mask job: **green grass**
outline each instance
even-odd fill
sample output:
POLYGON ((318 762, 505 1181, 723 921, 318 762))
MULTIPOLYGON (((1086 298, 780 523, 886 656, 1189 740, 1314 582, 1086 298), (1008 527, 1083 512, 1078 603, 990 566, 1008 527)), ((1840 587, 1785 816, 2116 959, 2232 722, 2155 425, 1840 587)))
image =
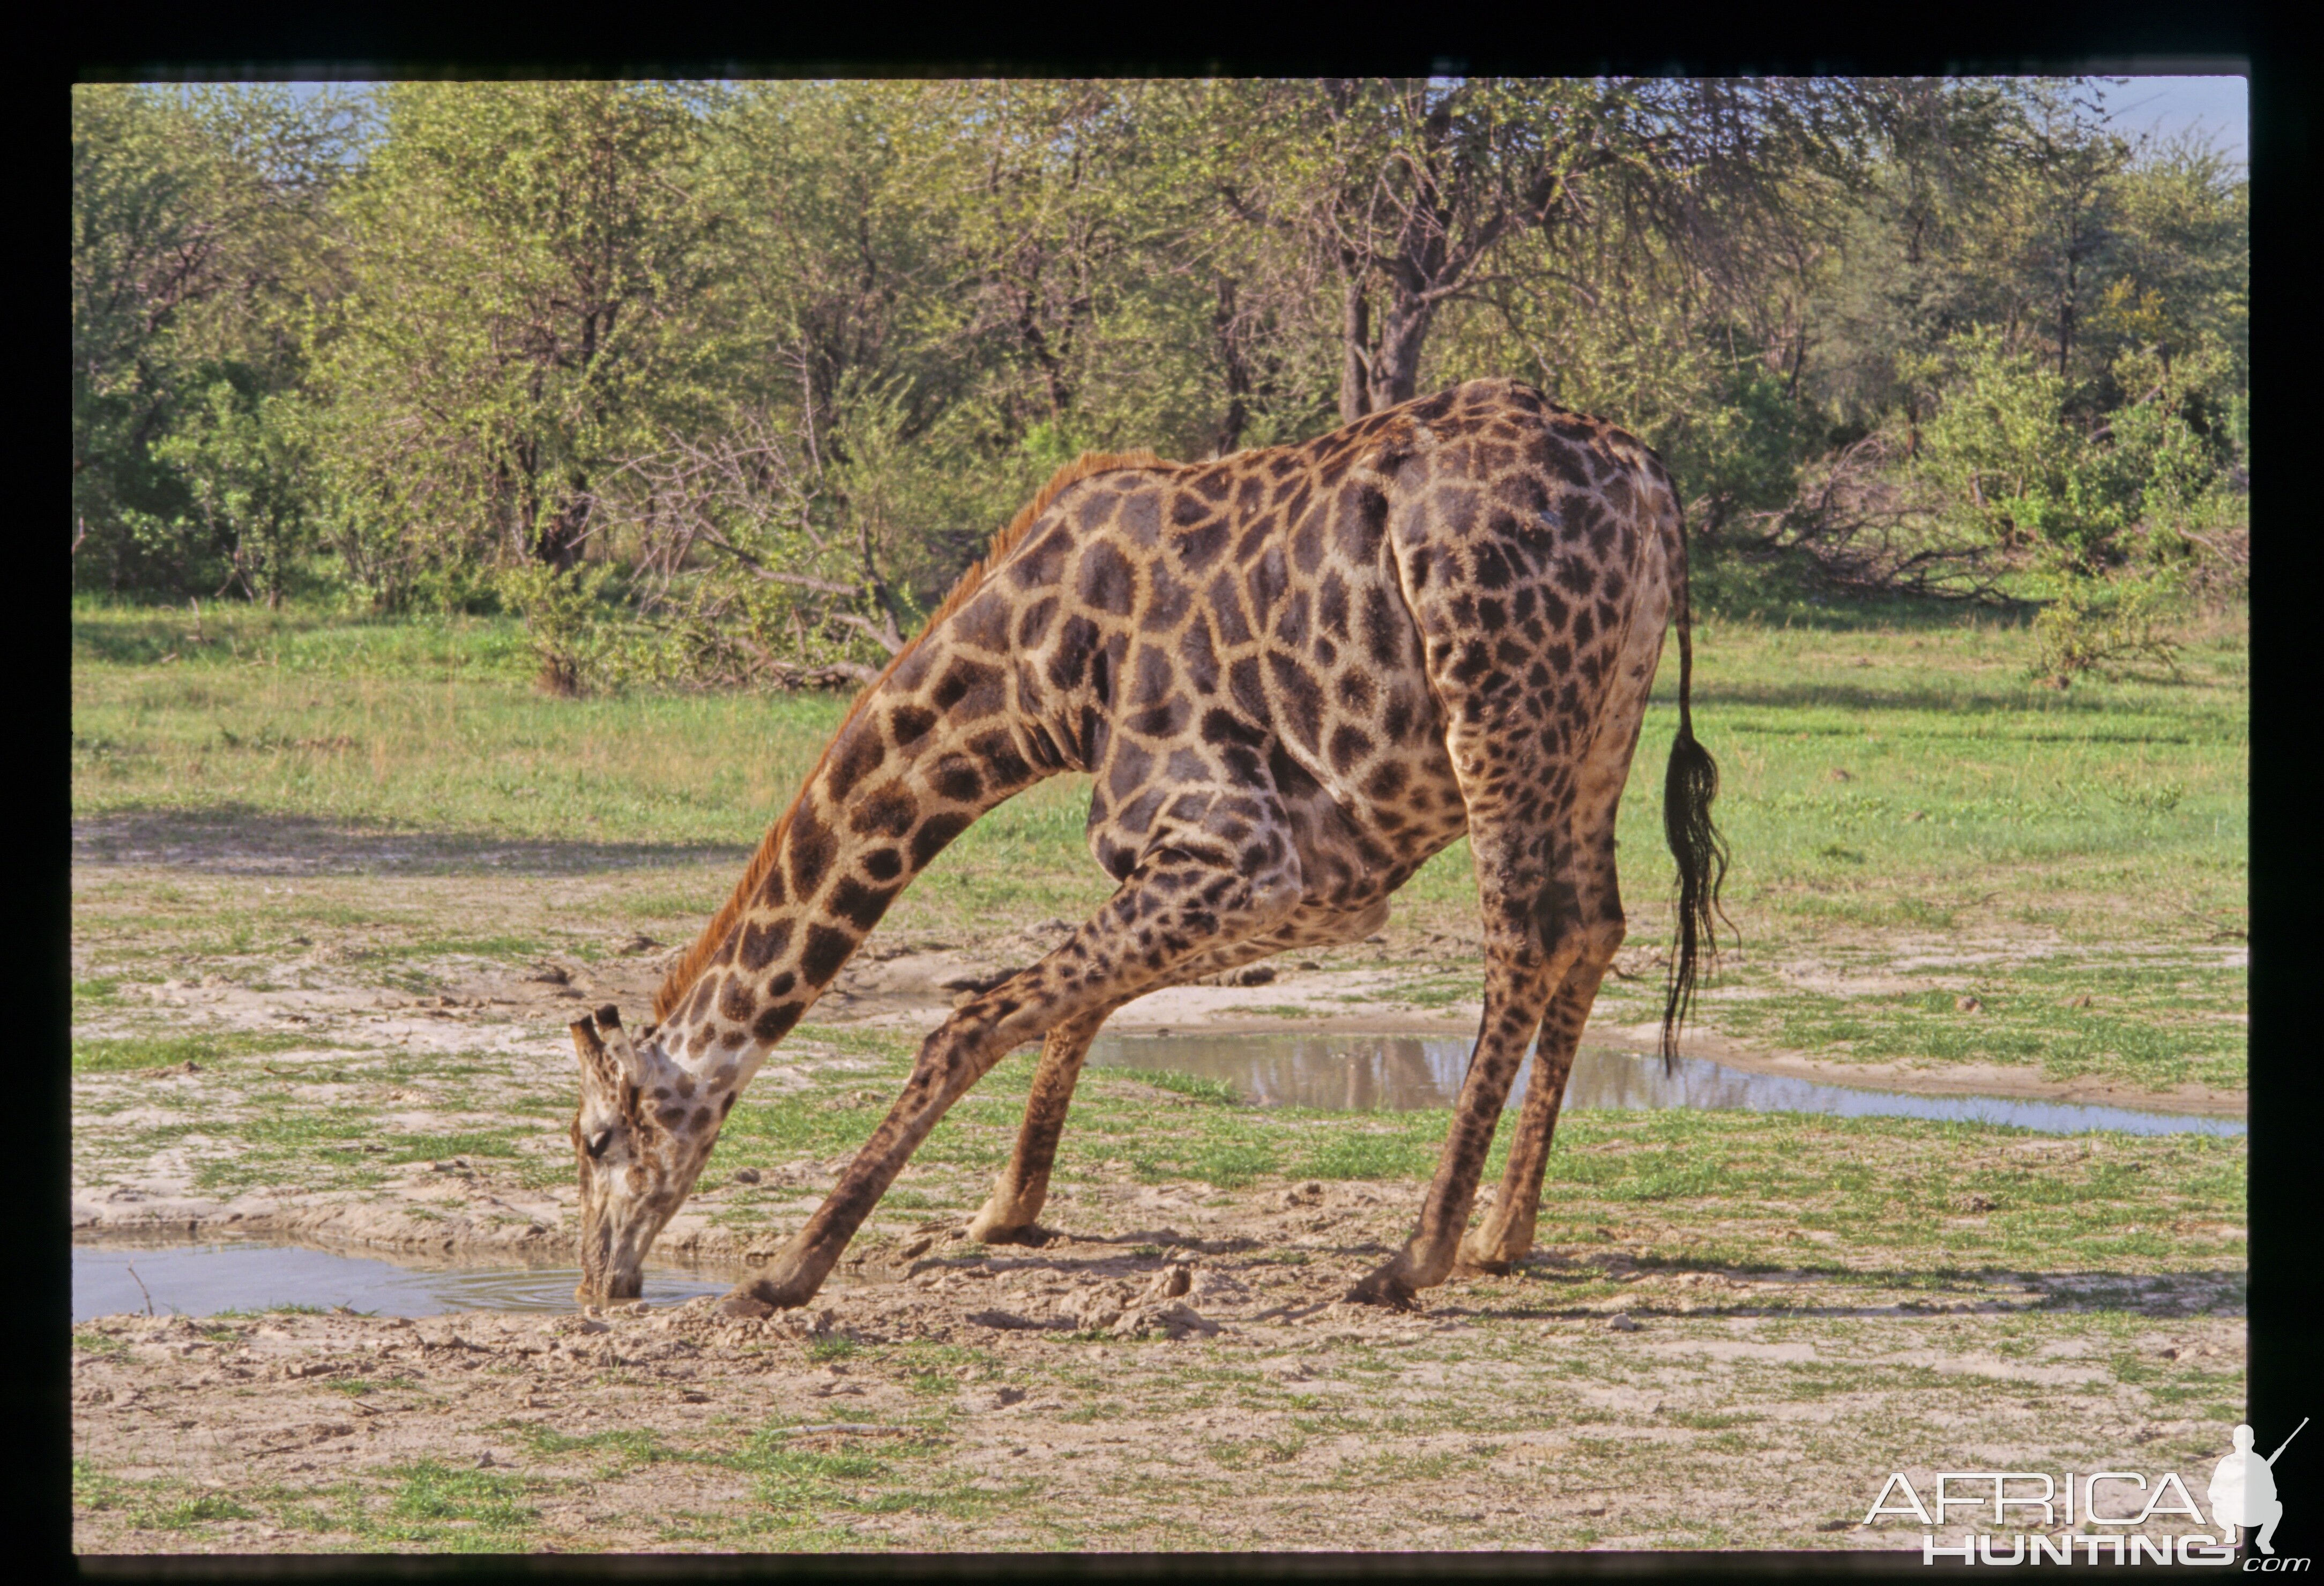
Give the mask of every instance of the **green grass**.
MULTIPOLYGON (((2022 1064, 2054 1077, 2242 1086, 2244 973, 2225 959, 2246 933, 2248 674, 2242 626, 2224 618, 2190 633, 2180 678, 2086 678, 2062 693, 2028 680, 2029 636, 2021 621, 1899 602, 1847 604, 1737 586, 1724 608, 1757 613, 1697 622, 1696 724, 1722 767, 1718 817, 1733 850, 1724 906, 1739 936, 1700 1013, 1711 1028, 1840 1060, 2022 1064), (1801 983, 1801 964, 1884 986, 1801 983), (1951 1010, 1965 991, 1985 1003, 1972 1020, 1951 1010)), ((235 978, 274 974, 309 941, 377 984, 426 991, 451 960, 516 965, 558 951, 592 958, 632 928, 678 943, 716 906, 745 853, 817 757, 845 702, 835 696, 648 693, 561 701, 537 695, 521 632, 503 618, 354 619, 311 608, 207 610, 197 643, 190 613, 78 599, 74 605, 72 799, 82 841, 97 855, 226 838, 294 852, 346 851, 357 869, 386 852, 414 879, 392 895, 317 881, 261 895, 193 871, 180 885, 115 887, 99 866, 77 902, 77 1016, 100 1027, 75 1046, 77 1073, 207 1060, 190 1035, 128 1037, 112 1027, 139 1011, 138 986, 195 964, 235 978), (607 879, 602 899, 577 911, 463 897, 460 877, 538 873, 607 879)), ((1060 777, 998 808, 952 846, 892 910, 883 936, 972 945, 1043 918, 1083 917, 1111 890, 1083 844, 1086 779, 1060 777)), ((1385 965, 1400 979, 1363 997, 1440 1009, 1477 996, 1474 885, 1466 843, 1455 843, 1404 889, 1387 947, 1320 954, 1330 964, 1385 965)), ((1671 871, 1661 837, 1660 776, 1675 722, 1674 667, 1665 666, 1644 731, 1619 832, 1634 946, 1665 938, 1671 871)), ((1658 974, 1605 990, 1600 1019, 1640 1023, 1657 1012, 1658 974)), ((814 1150, 843 1130, 829 1120, 798 1121, 790 1145, 814 1150)), ((1314 1020, 1316 1010, 1278 1002, 1255 1011, 1314 1020)))
POLYGON ((181 1065, 189 1061, 204 1068, 230 1060, 287 1051, 327 1048, 334 1044, 311 1036, 293 1033, 224 1031, 190 1036, 115 1037, 76 1037, 71 1046, 71 1069, 77 1074, 120 1074, 181 1065))
MULTIPOLYGON (((242 821, 327 820, 461 840, 641 845, 669 852, 752 844, 818 753, 844 702, 832 697, 641 694, 560 703, 534 695, 521 634, 503 619, 357 621, 311 611, 216 608, 203 617, 207 643, 191 645, 187 613, 80 601, 73 608, 75 814, 164 812, 242 821)), ((2190 645, 2181 682, 2088 680, 2061 694, 2027 680, 2023 625, 1989 619, 1946 624, 1900 605, 1815 628, 1705 620, 1698 624, 1698 724, 1724 769, 1722 813, 1736 848, 1735 901, 1855 899, 1871 917, 1894 916, 1905 892, 1976 897, 1964 874, 2028 865, 2077 871, 2135 858, 2160 875, 2176 899, 2226 918, 2241 899, 2247 676, 2240 633, 2227 631, 2190 645)), ((1081 846, 1078 779, 1060 779, 991 814, 920 885, 954 902, 1046 906, 1103 893, 1081 846)), ((1642 871, 1639 897, 1662 890, 1657 785, 1675 710, 1664 696, 1650 715, 1625 812, 1625 858, 1642 871)), ((1451 853, 1415 883, 1422 896, 1468 890, 1466 854, 1451 853)))
MULTIPOLYGON (((2093 1134, 2066 1139, 1988 1125, 1894 1118, 1667 1110, 1576 1111, 1561 1118, 1549 1165, 1540 1237, 1545 1245, 1603 1243, 1605 1222, 1647 1220, 1672 1231, 1659 1255, 1673 1261, 1757 1268, 1831 1267, 1843 1247, 1905 1271, 1923 1262, 1940 1271, 1988 1264, 2019 1268, 2147 1267, 2198 1250, 2222 1271, 2241 1268, 2246 1148, 2241 1138, 2093 1134)), ((1434 1172, 1452 1117, 1449 1110, 1360 1114, 1239 1105, 1227 1094, 1183 1088, 1164 1100, 1111 1068, 1085 1077, 1058 1152, 1058 1182, 1088 1182, 1116 1164, 1144 1183, 1194 1181, 1222 1190, 1302 1179, 1424 1182, 1434 1172)), ((877 1112, 842 1113, 805 1094, 758 1104, 746 1095, 719 1140, 709 1171, 777 1167, 803 1150, 827 1158, 851 1152, 871 1132, 877 1112)), ((1013 1060, 996 1068, 937 1128, 916 1157, 979 1186, 1005 1164, 1029 1084, 1030 1062, 1013 1060)), ((908 1074, 914 1047, 901 1037, 853 1032, 850 1053, 880 1057, 880 1071, 844 1076, 850 1089, 896 1085, 908 1074)), ((1516 1118, 1505 1113, 1486 1166, 1488 1184, 1501 1169, 1516 1118)), ((836 1033, 808 1026, 809 1039, 836 1033)))

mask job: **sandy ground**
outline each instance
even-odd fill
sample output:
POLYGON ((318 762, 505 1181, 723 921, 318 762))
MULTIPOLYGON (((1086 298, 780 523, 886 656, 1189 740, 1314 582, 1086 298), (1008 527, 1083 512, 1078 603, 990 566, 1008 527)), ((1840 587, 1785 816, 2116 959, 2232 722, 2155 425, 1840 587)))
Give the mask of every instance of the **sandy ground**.
POLYGON ((1875 1448, 1976 1449, 2008 1469, 2084 1468, 2140 1444, 2149 1464, 2193 1463, 2220 1436, 2183 1387, 2241 1370, 2243 1327, 2219 1279, 2155 1277, 2132 1328, 2077 1308, 2071 1278, 1960 1277, 1932 1292, 1795 1272, 1740 1276, 1638 1268, 1620 1249, 1434 1291, 1420 1314, 1388 1314, 1335 1298, 1407 1226, 1418 1187, 1305 1185, 1222 1210, 1170 1185, 1067 1195, 1056 1220, 1075 1231, 1038 1250, 985 1251, 944 1226, 880 1246, 807 1309, 756 1323, 722 1321, 704 1303, 584 1317, 104 1319, 77 1332, 74 1450, 116 1485, 76 1516, 78 1548, 292 1551, 340 1547, 1252 1547, 1899 1546, 1918 1535, 1860 1525, 1884 1475, 1875 1448), (501 1530, 462 1539, 484 1521, 414 1526, 413 1488, 436 1492, 456 1472, 490 1471, 504 1503, 501 1530), (233 1514, 198 1525, 156 1526, 153 1506, 210 1495, 233 1514))
MULTIPOLYGON (((449 1548, 1868 1547, 1918 1541, 1858 1525, 1897 1446, 1926 1447, 1921 1482, 1967 1448, 2008 1469, 2096 1469, 2138 1447, 2154 1468, 2218 1458, 2218 1408, 2242 1397, 2240 1275, 2191 1272, 2135 1280, 2136 1295, 2080 1293, 2075 1275, 1739 1272, 1640 1266, 1651 1219, 1579 1257, 1543 1251, 1509 1277, 1456 1280, 1406 1316, 1347 1306, 1337 1297, 1409 1231, 1420 1185, 1318 1184, 1218 1195, 1204 1185, 1061 1185, 1043 1221, 1064 1233, 1041 1249, 983 1250, 951 1220, 883 1214, 808 1311, 744 1324, 689 1306, 597 1316, 107 1318, 75 1329, 76 1546, 83 1552, 449 1548)), ((97 1037, 204 1028, 270 1032, 289 1043, 262 1061, 104 1079, 110 1111, 76 1123, 75 1239, 235 1234, 484 1260, 567 1260, 573 1195, 479 1162, 416 1162, 363 1193, 262 1186, 204 1194, 184 1149, 123 1161, 102 1148, 115 1125, 227 1118, 253 1073, 321 1106, 358 1101, 409 1130, 473 1129, 509 1098, 570 1097, 564 1021, 605 1000, 640 1016, 672 946, 650 940, 521 965, 452 958, 426 965, 427 993, 389 989, 338 941, 245 951, 228 979, 197 954, 165 984, 127 983, 77 1030, 97 1037), (335 1072, 349 1049, 495 1060, 502 1076, 465 1098, 367 1091, 335 1072)), ((1288 960, 1267 983, 1180 987, 1125 1009, 1121 1032, 1471 1033, 1477 1004, 1405 995, 1408 972, 1288 960)), ((914 1032, 934 1027, 969 983, 1031 960, 1066 927, 1047 921, 970 949, 904 932, 871 943, 816 1011, 817 1021, 914 1032)), ((1838 1065, 1696 1037, 1689 1048, 1737 1066, 1849 1083, 2241 1111, 2239 1094, 2123 1095, 2013 1071, 1838 1065)), ((734 1219, 730 1185, 695 1197, 657 1249, 724 1277, 816 1204, 844 1157, 776 1176, 734 1219)), ((193 909, 312 871, 134 848, 81 854, 75 885, 176 887, 193 909)), ((606 919, 595 883, 422 871, 362 883, 433 917, 539 896, 540 908, 606 919)), ((800 1039, 761 1074, 753 1098, 849 1068, 844 1052, 800 1039)), ((1462 967, 1460 942, 1397 938, 1397 954, 1442 975, 1462 967)), ((1651 1047, 1653 1028, 1593 1028, 1591 1038, 1651 1047)), ((76 975, 105 951, 76 936, 76 975)), ((1650 948, 1623 967, 1658 979, 1650 948)))
MULTIPOLYGON (((428 997, 344 985, 308 966, 301 989, 254 990, 211 976, 131 989, 145 1005, 120 1018, 122 1026, 307 1032, 413 1053, 499 1052, 518 1059, 544 1093, 561 1095, 571 1086, 562 1023, 607 1000, 633 1010, 646 1007, 670 954, 662 949, 594 964, 556 957, 529 970, 451 968, 439 976, 449 991, 428 997)), ((272 1236, 339 1247, 533 1253, 560 1247, 571 1215, 569 1191, 524 1191, 420 1163, 392 1183, 360 1195, 286 1192, 275 1185, 226 1198, 194 1194, 180 1164, 162 1158, 73 1186, 72 1225, 76 1238, 152 1234, 272 1236)), ((1120 1033, 1471 1034, 1480 1005, 1429 1006, 1396 999, 1401 979, 1393 970, 1300 968, 1296 959, 1260 985, 1194 985, 1161 991, 1126 1007, 1107 1027, 1120 1033)), ((2184 1085, 2176 1093, 2123 1093, 2104 1081, 2050 1082, 2024 1069, 1989 1065, 1840 1064, 1691 1033, 1687 1049, 1740 1069, 1894 1090, 2129 1103, 2240 1117, 2243 1095, 2184 1085)), ((1016 957, 871 943, 816 1008, 816 1021, 920 1035, 942 1021, 965 982, 985 980, 1028 956, 1059 928, 1043 926, 1020 933, 1016 957)), ((734 1264, 762 1255, 745 1236, 712 1225, 715 1194, 696 1196, 658 1243, 658 1250, 687 1260, 734 1264)), ((197 1116, 218 1082, 199 1073, 159 1072, 146 1082, 156 1115, 197 1116)), ((753 1099, 779 1091, 829 1055, 805 1039, 788 1044, 752 1083, 753 1099)), ((400 1091, 384 1096, 400 1128, 451 1131, 463 1121, 400 1091)), ((1591 1026, 1591 1040, 1641 1051, 1656 1050, 1657 1026, 1591 1026)), ((328 1054, 290 1051, 262 1065, 266 1074, 292 1081, 329 1065, 328 1054)), ((320 1102, 344 1099, 327 1083, 300 1091, 320 1102)))

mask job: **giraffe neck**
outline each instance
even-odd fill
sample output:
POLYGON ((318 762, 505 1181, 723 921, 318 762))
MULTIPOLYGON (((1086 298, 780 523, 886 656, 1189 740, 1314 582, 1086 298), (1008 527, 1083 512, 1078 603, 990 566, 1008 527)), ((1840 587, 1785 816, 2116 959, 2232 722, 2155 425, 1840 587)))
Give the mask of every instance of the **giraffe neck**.
POLYGON ((696 950, 708 952, 690 986, 677 989, 657 1034, 664 1051, 717 1091, 732 1095, 810 1009, 899 893, 949 843, 985 811, 1060 769, 1043 733, 999 707, 1002 679, 976 662, 908 655, 845 720, 791 808, 770 834, 743 884, 696 950))

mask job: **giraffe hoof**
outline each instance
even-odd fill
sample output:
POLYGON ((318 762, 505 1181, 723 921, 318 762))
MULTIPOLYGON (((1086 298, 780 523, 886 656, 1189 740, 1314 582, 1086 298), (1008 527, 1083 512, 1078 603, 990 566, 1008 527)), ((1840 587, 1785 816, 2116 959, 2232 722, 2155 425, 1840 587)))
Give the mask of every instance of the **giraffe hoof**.
POLYGON ((986 1245, 1014 1245, 1034 1247, 1045 1246, 1057 1237, 1056 1231, 1034 1224, 1015 1228, 998 1228, 979 1232, 973 1225, 969 1231, 971 1237, 986 1245))
POLYGON ((777 1307, 746 1287, 739 1287, 724 1296, 715 1306, 716 1314, 728 1317, 742 1319, 762 1319, 774 1314, 777 1307))
POLYGON ((1387 1268, 1371 1274, 1353 1286, 1345 1297, 1349 1302, 1374 1305, 1397 1311, 1414 1310, 1415 1291, 1387 1268))
POLYGON ((1456 1276, 1505 1276, 1512 1270, 1525 1252, 1520 1250, 1512 1255, 1503 1253, 1506 1248, 1481 1242, 1473 1234, 1463 1241, 1457 1253, 1454 1268, 1456 1276))

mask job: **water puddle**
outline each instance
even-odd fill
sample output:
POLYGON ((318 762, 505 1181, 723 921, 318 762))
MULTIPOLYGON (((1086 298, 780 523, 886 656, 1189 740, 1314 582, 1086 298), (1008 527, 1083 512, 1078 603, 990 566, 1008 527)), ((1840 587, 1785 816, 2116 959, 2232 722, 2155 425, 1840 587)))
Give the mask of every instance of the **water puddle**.
MULTIPOLYGON (((383 1315, 419 1317, 474 1310, 573 1314, 579 1267, 429 1267, 250 1240, 143 1247, 75 1244, 72 1252, 72 1314, 76 1322, 104 1314, 144 1314, 150 1302, 152 1314, 201 1315, 293 1305, 326 1310, 337 1306, 383 1315)), ((699 1295, 723 1294, 732 1284, 677 1267, 648 1267, 641 1298, 655 1305, 673 1305, 699 1295)))
MULTIPOLYGON (((2246 1132, 2244 1121, 2124 1107, 1981 1096, 1933 1096, 1840 1085, 1734 1069, 1708 1059, 1682 1057, 1669 1073, 1659 1057, 1587 1045, 1578 1053, 1561 1110, 1688 1108, 1907 1117, 2006 1125, 2060 1135, 2100 1130, 2141 1134, 2190 1132, 2237 1137, 2246 1132)), ((1408 1111, 1452 1106, 1466 1073, 1472 1044, 1466 1038, 1390 1037, 1160 1036, 1099 1037, 1088 1060, 1096 1066, 1172 1071, 1228 1083, 1241 1098, 1258 1104, 1341 1111, 1408 1111)), ((1530 1070, 1528 1063, 1506 1105, 1513 1110, 1522 1101, 1530 1070)))

